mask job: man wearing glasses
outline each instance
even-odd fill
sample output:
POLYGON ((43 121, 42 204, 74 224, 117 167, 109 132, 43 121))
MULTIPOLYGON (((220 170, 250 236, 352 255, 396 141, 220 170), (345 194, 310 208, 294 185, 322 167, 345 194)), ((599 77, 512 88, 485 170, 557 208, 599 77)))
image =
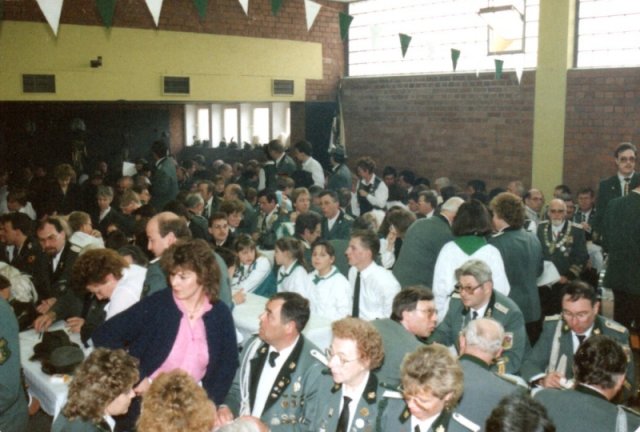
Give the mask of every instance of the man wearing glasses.
POLYGON ((479 318, 492 318, 504 326, 505 334, 503 345, 503 354, 491 367, 499 373, 516 374, 519 370, 526 351, 530 348, 526 332, 523 314, 513 300, 494 290, 491 270, 485 262, 478 260, 469 260, 455 271, 455 277, 458 282, 455 287, 455 291, 450 301, 449 309, 443 320, 428 341, 435 342, 448 346, 456 345, 458 350, 458 336, 464 327, 472 320, 479 318))
POLYGON ((584 281, 573 281, 566 286, 562 300, 562 313, 545 319, 543 331, 539 339, 527 356, 522 366, 521 375, 528 382, 547 388, 571 388, 573 384, 573 360, 574 354, 583 342, 592 335, 602 334, 611 337, 623 346, 628 358, 626 377, 624 385, 625 394, 630 394, 634 380, 634 368, 633 359, 629 345, 629 334, 626 328, 621 325, 598 314, 600 303, 593 288, 584 281))

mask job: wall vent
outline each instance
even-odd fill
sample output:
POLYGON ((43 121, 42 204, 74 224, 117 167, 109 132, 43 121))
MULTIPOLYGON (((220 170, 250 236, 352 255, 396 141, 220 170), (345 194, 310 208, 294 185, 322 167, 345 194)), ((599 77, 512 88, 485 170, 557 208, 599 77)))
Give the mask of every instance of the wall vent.
POLYGON ((23 93, 56 93, 55 76, 56 75, 35 74, 25 74, 22 76, 23 80, 23 93))
POLYGON ((272 80, 272 95, 276 96, 279 95, 285 95, 287 96, 294 95, 294 80, 272 80))
POLYGON ((164 81, 163 86, 163 90, 164 94, 171 94, 190 95, 190 77, 184 77, 166 76, 162 78, 164 81))

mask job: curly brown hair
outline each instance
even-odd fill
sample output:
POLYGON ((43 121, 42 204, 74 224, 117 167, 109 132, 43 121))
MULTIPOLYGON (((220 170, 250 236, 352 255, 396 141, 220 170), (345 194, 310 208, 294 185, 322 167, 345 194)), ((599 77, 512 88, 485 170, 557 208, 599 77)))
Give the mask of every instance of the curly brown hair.
POLYGON ((120 395, 128 392, 139 379, 138 360, 128 354, 123 349, 113 350, 102 348, 96 348, 76 370, 75 375, 69 386, 67 403, 63 409, 63 414, 70 420, 77 418, 96 423, 100 422, 108 405, 120 395))
POLYGON ((168 249, 162 256, 160 263, 163 269, 167 275, 175 274, 178 270, 187 270, 195 272, 197 277, 197 282, 203 286, 205 294, 211 303, 216 302, 219 298, 219 284, 221 276, 220 269, 216 261, 213 251, 206 241, 199 239, 184 241, 178 241, 168 249))
POLYGON ((369 363, 369 370, 374 370, 381 366, 384 358, 384 350, 381 336, 377 329, 369 322, 358 318, 348 317, 332 322, 332 330, 333 336, 342 339, 350 339, 356 342, 359 355, 362 360, 369 363))
POLYGON ((205 391, 185 372, 178 369, 168 373, 162 373, 153 381, 150 387, 143 396, 141 414, 137 424, 137 430, 141 432, 177 432, 181 431, 208 432, 212 430, 216 420, 215 404, 209 400, 205 391))
POLYGON ((516 195, 509 192, 503 192, 494 197, 490 203, 490 207, 493 212, 498 218, 502 219, 512 227, 517 229, 522 227, 524 225, 525 217, 525 211, 524 204, 521 198, 516 195))
POLYGON ((102 283, 109 274, 113 274, 116 279, 121 279, 123 269, 129 266, 126 260, 114 250, 104 248, 90 250, 84 253, 77 258, 72 269, 72 282, 74 287, 79 290, 84 290, 88 284, 93 284, 102 283))
POLYGON ((446 405, 449 409, 454 406, 462 395, 463 385, 463 372, 457 360, 450 352, 448 348, 438 344, 423 346, 405 357, 401 367, 401 380, 405 395, 414 395, 423 392, 430 392, 435 396, 441 399, 446 399, 446 405))

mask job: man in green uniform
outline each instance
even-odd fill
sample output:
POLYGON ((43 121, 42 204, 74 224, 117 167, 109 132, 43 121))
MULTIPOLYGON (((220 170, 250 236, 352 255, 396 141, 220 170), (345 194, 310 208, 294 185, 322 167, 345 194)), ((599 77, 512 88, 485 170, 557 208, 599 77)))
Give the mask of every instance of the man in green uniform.
POLYGON ((340 209, 340 205, 338 196, 336 191, 331 190, 325 190, 320 195, 321 210, 323 214, 322 223, 322 238, 326 240, 332 240, 341 239, 348 240, 351 235, 351 227, 353 222, 353 218, 340 209))

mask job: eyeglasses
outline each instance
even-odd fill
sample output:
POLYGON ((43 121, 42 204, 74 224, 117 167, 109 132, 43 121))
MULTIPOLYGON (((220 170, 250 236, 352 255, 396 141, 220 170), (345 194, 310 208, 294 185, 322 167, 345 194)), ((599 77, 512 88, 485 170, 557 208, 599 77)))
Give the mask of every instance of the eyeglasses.
POLYGON ((622 157, 618 158, 619 162, 625 163, 628 162, 635 162, 636 160, 636 158, 632 156, 630 157, 622 157))
POLYGON ((562 209, 549 209, 549 212, 553 214, 561 214, 566 212, 566 210, 562 209))
POLYGON ((455 290, 454 292, 459 294, 463 292, 467 294, 474 294, 475 291, 483 286, 485 282, 483 282, 474 287, 468 287, 470 286, 465 287, 463 286, 459 283, 454 286, 455 290))
POLYGON ((436 309, 435 308, 431 308, 423 309, 416 308, 415 311, 419 312, 426 315, 427 317, 431 317, 436 313, 436 309))
POLYGON ((576 313, 572 313, 567 311, 562 311, 562 314, 564 318, 568 320, 575 319, 582 321, 586 320, 591 314, 591 312, 589 311, 585 311, 576 313))
POLYGON ((349 360, 344 358, 341 354, 336 353, 335 354, 331 348, 327 348, 326 350, 325 348, 325 354, 327 358, 327 361, 330 362, 334 356, 337 357, 339 365, 344 366, 345 364, 359 360, 359 358, 351 359, 349 360))

